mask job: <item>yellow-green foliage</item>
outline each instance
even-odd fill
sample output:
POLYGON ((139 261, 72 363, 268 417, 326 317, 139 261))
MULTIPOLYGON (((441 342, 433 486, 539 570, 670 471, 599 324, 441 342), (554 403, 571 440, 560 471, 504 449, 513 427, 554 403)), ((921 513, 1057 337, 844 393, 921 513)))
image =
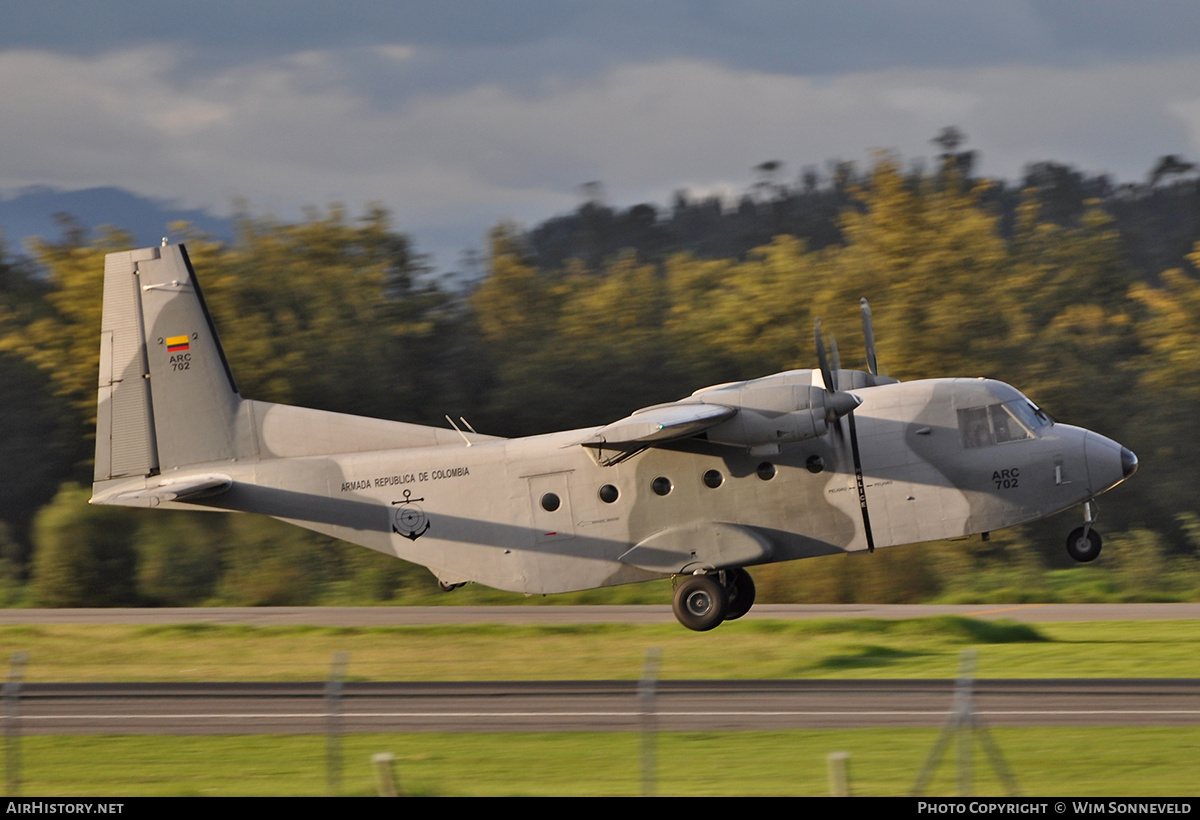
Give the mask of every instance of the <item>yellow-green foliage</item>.
MULTIPOLYGON (((988 206, 989 182, 965 182, 950 166, 930 175, 903 172, 895 158, 884 154, 864 178, 841 217, 841 242, 814 250, 795 237, 779 236, 737 258, 705 259, 686 254, 646 261, 627 253, 542 269, 512 225, 492 231, 488 274, 468 296, 431 285, 406 240, 377 208, 354 220, 335 207, 294 224, 246 218, 234 243, 222 243, 178 229, 187 242, 244 396, 440 425, 444 414, 465 415, 480 432, 517 435, 611 421, 639 407, 674 400, 706 385, 815 364, 811 327, 817 316, 838 339, 844 368, 864 365, 856 301, 871 298, 881 367, 894 377, 989 376, 1012 382, 1061 420, 1094 429, 1132 448, 1142 461, 1138 476, 1103 500, 1102 528, 1110 537, 1101 560, 1065 583, 1042 568, 1063 566, 1061 539, 1074 524, 1025 531, 999 549, 942 544, 870 557, 820 559, 755 571, 766 600, 897 600, 1062 597, 1195 597, 1197 545, 1177 516, 1200 514, 1195 487, 1200 485, 1200 287, 1193 271, 1166 271, 1158 281, 1137 281, 1123 264, 1121 242, 1112 221, 1096 206, 1068 225, 1044 217, 1036 191, 1026 193, 1009 226, 988 206)), ((241 521, 194 528, 156 523, 136 541, 140 601, 309 602, 331 598, 344 603, 360 572, 372 601, 412 595, 419 572, 361 566, 326 540, 241 521)), ((42 276, 18 288, 0 288, 0 353, 44 374, 58 403, 53 409, 33 405, 38 390, 10 392, 24 407, 6 418, 61 416, 83 430, 94 413, 103 254, 130 246, 129 236, 111 230, 90 241, 76 234, 31 246, 42 276)), ((74 472, 59 462, 57 477, 40 477, 32 466, 14 472, 46 499, 64 479, 87 480, 86 443, 74 472)), ((47 578, 73 548, 62 545, 33 575, 47 578)), ((37 538, 51 539, 57 512, 49 515, 37 538)), ((16 575, 30 567, 21 554, 16 575)), ((1189 261, 1200 267, 1200 245, 1189 261)))

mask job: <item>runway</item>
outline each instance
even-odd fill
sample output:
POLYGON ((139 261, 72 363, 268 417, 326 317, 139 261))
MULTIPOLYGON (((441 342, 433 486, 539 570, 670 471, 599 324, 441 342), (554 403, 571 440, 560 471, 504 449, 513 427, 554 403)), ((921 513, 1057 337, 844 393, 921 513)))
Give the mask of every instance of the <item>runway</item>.
MULTIPOLYGON (((657 729, 690 731, 940 726, 948 719, 954 699, 954 681, 944 680, 659 681, 652 703, 640 697, 636 681, 347 683, 338 702, 326 700, 323 683, 25 683, 15 726, 24 734, 233 734, 318 733, 327 731, 333 714, 340 732, 383 732, 632 731, 643 727, 649 713, 657 729)), ((0 609, 0 624, 145 624, 200 623, 260 625, 387 626, 487 623, 522 624, 675 623, 669 606, 539 606, 445 607, 319 607, 148 609, 0 609)), ((989 726, 1077 726, 1200 725, 1200 679, 976 680, 973 712, 989 726)), ((1200 620, 1200 604, 1090 604, 1086 605, 909 606, 887 605, 759 605, 746 618, 910 618, 943 615, 1036 622, 1114 620, 1200 620)))
MULTIPOLYGON (((20 705, 20 732, 26 734, 296 734, 326 732, 333 714, 339 731, 348 733, 385 732, 633 731, 645 727, 648 714, 658 730, 696 731, 942 726, 952 711, 955 682, 947 680, 754 680, 750 681, 661 681, 651 700, 640 695, 637 681, 347 683, 337 701, 328 700, 322 683, 33 684, 25 686, 20 705)), ((1061 679, 1053 680, 980 680, 973 688, 974 714, 989 726, 1093 726, 1200 725, 1200 680, 1140 679, 1119 680, 1061 679)))
MULTIPOLYGON (((0 609, 0 625, 93 624, 163 624, 196 623, 261 625, 364 626, 408 626, 483 623, 526 624, 645 623, 675 623, 670 606, 562 606, 558 605, 448 606, 423 607, 397 606, 359 607, 243 607, 43 609, 0 609)), ((1018 604, 970 605, 758 604, 744 617, 748 620, 764 619, 863 618, 896 619, 949 615, 995 620, 1038 622, 1137 620, 1200 620, 1200 603, 1128 604, 1018 604)))

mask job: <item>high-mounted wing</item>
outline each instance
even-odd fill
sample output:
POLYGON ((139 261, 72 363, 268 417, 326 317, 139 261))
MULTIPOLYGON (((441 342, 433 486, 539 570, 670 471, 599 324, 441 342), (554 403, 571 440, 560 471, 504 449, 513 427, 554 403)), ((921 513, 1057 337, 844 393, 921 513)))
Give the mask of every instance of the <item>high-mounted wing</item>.
MULTIPOLYGON (((818 437, 825 434, 829 423, 856 408, 861 400, 853 394, 793 382, 787 373, 759 380, 717 386, 676 403, 652 406, 598 429, 579 444, 599 450, 611 450, 628 455, 651 446, 704 433, 710 442, 748 448, 755 454, 777 453, 779 445, 818 437)), ((611 464, 622 459, 601 459, 611 464)))
POLYGON ((580 443, 584 446, 600 449, 635 449, 676 439, 694 436, 734 416, 737 412, 736 408, 720 405, 696 403, 692 404, 670 403, 641 409, 629 416, 596 430, 591 436, 580 443))
POLYGON ((820 366, 821 386, 815 385, 815 371, 791 371, 749 381, 726 383, 705 388, 680 401, 645 408, 595 431, 579 444, 597 450, 599 462, 613 465, 644 449, 670 441, 704 434, 709 442, 747 448, 754 455, 778 454, 780 445, 817 438, 832 428, 840 434, 836 421, 852 412, 863 401, 858 395, 838 389, 840 376, 847 375, 851 391, 897 381, 878 375, 870 310, 865 298, 861 302, 869 372, 841 371, 835 342, 832 348, 832 364, 826 352, 819 319, 815 327, 816 350, 820 366), (603 457, 602 450, 614 450, 615 456, 603 457))

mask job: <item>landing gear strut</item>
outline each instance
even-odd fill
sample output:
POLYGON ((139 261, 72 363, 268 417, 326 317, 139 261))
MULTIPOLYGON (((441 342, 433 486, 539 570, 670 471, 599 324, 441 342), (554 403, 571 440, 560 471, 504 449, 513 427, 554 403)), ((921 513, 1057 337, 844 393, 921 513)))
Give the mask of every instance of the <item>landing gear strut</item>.
POLYGON ((756 593, 753 581, 747 572, 740 568, 733 568, 717 573, 685 576, 678 584, 675 590, 673 606, 674 613, 682 625, 695 631, 709 631, 724 621, 737 619, 746 614, 754 603, 756 593))
POLYGON ((1102 539, 1100 535, 1092 526, 1096 519, 1098 510, 1094 511, 1090 501, 1084 504, 1085 512, 1085 525, 1072 531, 1068 537, 1066 545, 1068 554, 1078 562, 1084 563, 1092 561, 1099 556, 1102 546, 1102 539))

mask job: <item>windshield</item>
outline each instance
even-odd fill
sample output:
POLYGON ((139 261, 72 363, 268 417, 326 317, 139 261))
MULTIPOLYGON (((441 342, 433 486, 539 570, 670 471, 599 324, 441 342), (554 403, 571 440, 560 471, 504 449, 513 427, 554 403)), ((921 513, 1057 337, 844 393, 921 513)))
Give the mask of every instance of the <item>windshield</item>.
POLYGON ((1034 432, 1042 427, 1049 426, 1052 422, 1048 415, 1040 408, 1027 399, 1021 399, 1004 403, 1006 407, 1029 429, 1034 432))
POLYGON ((979 407, 963 408, 957 412, 963 447, 976 448, 1035 438, 1036 430, 1051 424, 1049 418, 1038 408, 1026 399, 1021 399, 979 407))

